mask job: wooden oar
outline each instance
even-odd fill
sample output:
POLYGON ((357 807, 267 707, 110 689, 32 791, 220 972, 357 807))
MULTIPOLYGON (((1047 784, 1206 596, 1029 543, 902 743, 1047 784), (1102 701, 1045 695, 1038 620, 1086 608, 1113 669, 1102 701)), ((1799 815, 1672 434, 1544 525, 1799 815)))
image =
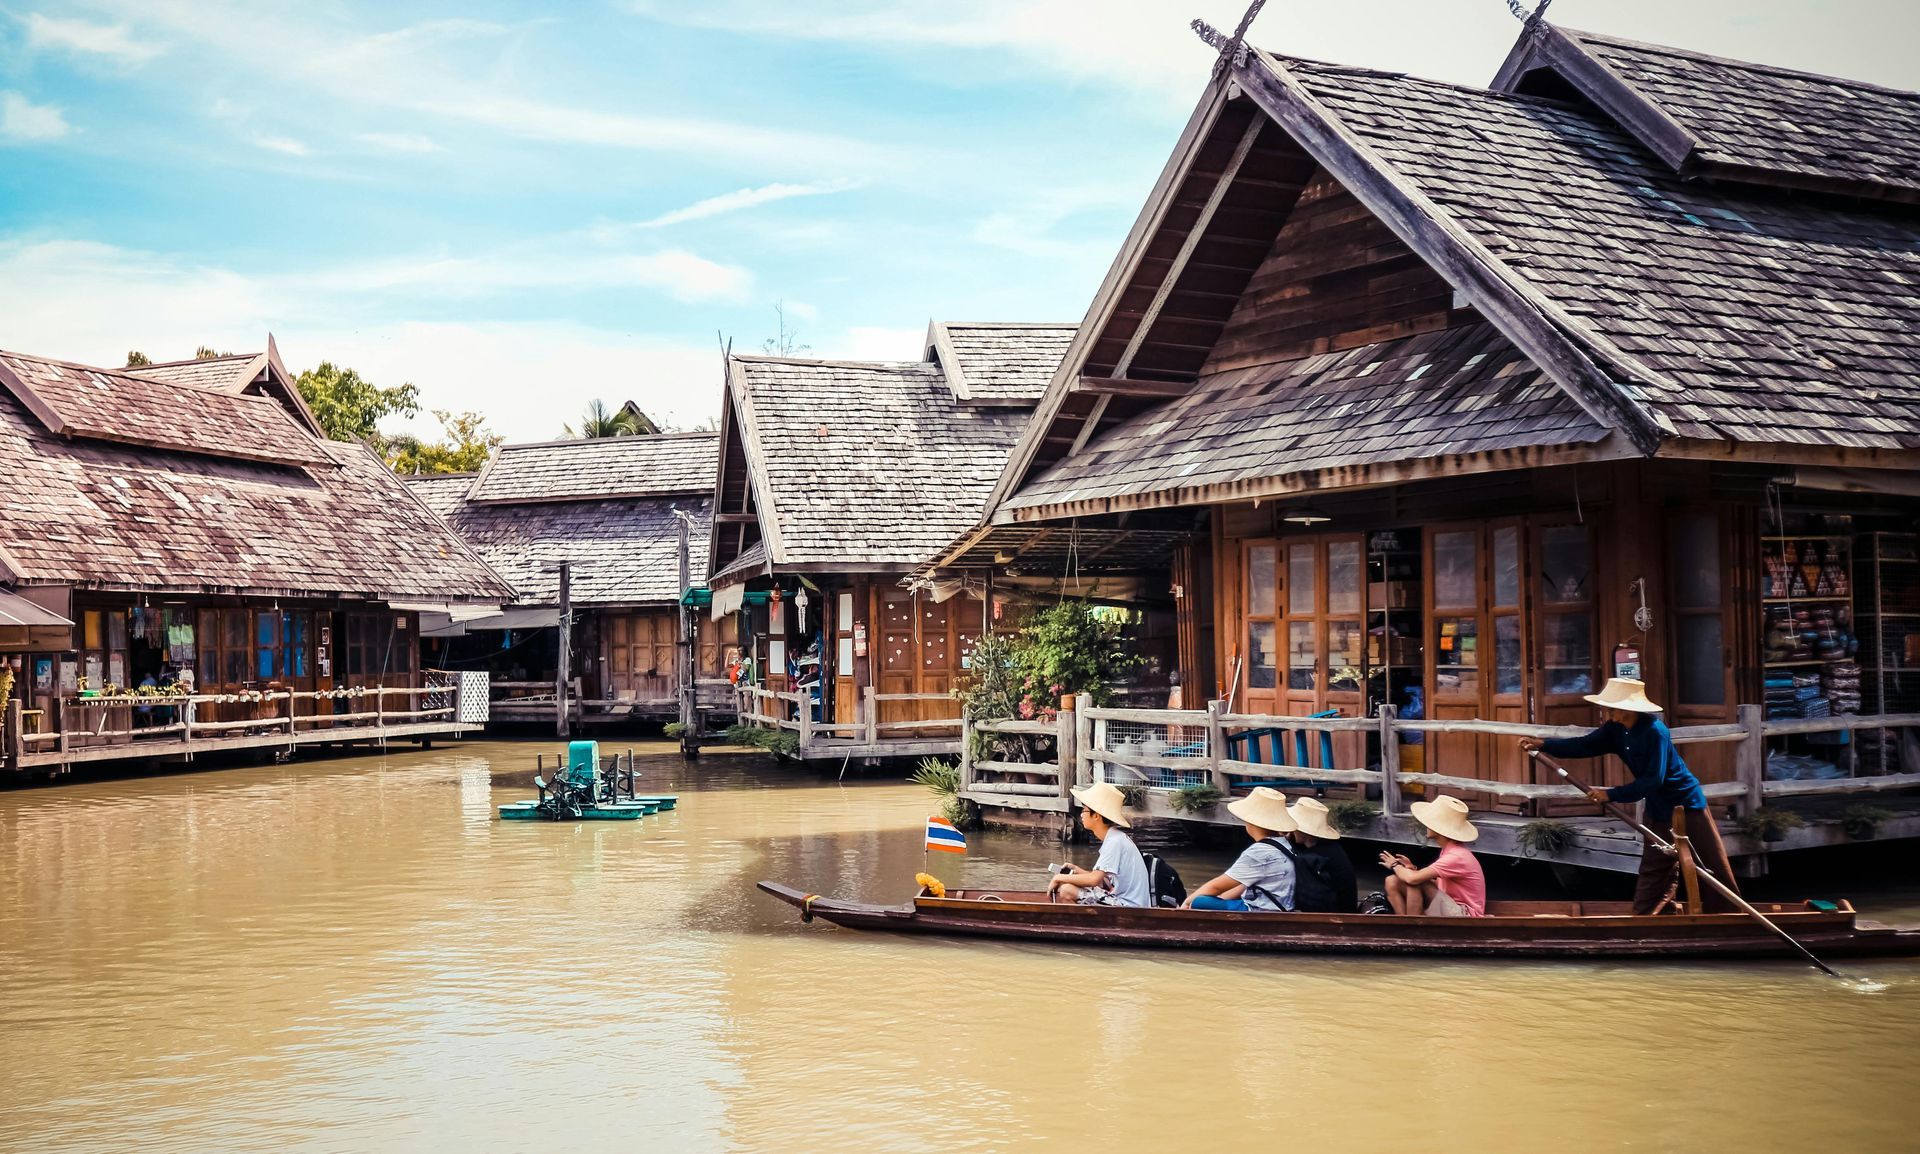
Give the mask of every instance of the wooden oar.
MULTIPOLYGON (((1795 949, 1812 965, 1822 972, 1837 979, 1845 980, 1843 976, 1818 958, 1811 951, 1741 897, 1739 893, 1695 861, 1693 871, 1725 897, 1795 949)), ((1655 848, 1670 855, 1677 855, 1677 848, 1650 828, 1636 820, 1628 811, 1610 800, 1602 803, 1607 811, 1640 831, 1655 848)), ((1592 788, 1574 777, 1552 757, 1538 750, 1528 750, 1529 755, 1545 764, 1570 784, 1586 793, 1592 793, 1592 788)))

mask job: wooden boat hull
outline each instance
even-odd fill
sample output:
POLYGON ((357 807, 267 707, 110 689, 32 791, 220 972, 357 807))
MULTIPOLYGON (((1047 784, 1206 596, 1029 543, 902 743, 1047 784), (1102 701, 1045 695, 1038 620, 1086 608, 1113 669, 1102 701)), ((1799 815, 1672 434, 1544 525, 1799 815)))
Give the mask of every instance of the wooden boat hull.
MULTIPOLYGON (((1586 958, 1799 957, 1747 914, 1632 916, 1621 903, 1494 903, 1487 918, 1458 918, 1347 914, 1241 913, 1050 904, 1043 893, 1004 891, 959 891, 939 899, 924 894, 893 907, 820 897, 764 880, 758 888, 800 909, 804 920, 820 919, 847 928, 888 932, 987 937, 1132 948, 1178 948, 1289 953, 1332 953, 1586 958)), ((1920 931, 1859 921, 1848 902, 1829 912, 1803 902, 1756 906, 1820 956, 1920 956, 1920 931)))

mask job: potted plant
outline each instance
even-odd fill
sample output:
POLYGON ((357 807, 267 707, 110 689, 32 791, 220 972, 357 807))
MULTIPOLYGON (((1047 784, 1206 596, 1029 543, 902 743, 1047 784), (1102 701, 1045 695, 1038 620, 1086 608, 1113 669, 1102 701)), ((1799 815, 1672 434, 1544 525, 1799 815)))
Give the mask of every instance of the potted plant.
POLYGON ((1763 842, 1772 843, 1782 841, 1788 832, 1805 824, 1804 818, 1795 811, 1766 806, 1761 806, 1744 815, 1737 823, 1741 831, 1763 842))
POLYGON ((1209 782, 1181 787, 1170 792, 1168 796, 1169 803, 1176 812, 1196 815, 1205 813, 1227 797, 1223 792, 1209 782))
POLYGON ((1524 855, 1531 857, 1549 857, 1562 852, 1571 847, 1575 836, 1575 828, 1568 823, 1551 819, 1537 819, 1523 825, 1516 836, 1524 855))
POLYGON ((1862 840, 1873 837, 1879 824, 1895 816, 1892 811, 1867 803, 1854 803, 1844 808, 1839 815, 1843 830, 1850 839, 1862 840))
POLYGON ((1344 799, 1335 801, 1328 806, 1328 821, 1336 830, 1344 835, 1353 833, 1370 823, 1380 811, 1368 801, 1357 799, 1344 799))

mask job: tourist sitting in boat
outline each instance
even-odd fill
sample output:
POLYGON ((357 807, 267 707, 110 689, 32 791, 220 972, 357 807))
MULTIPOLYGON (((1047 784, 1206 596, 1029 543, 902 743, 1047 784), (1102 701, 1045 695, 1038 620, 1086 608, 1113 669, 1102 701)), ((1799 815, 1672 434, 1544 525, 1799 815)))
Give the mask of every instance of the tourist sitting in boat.
POLYGON ((1289 812, 1284 794, 1269 787, 1255 787, 1248 796, 1228 803, 1227 811, 1242 821, 1252 842, 1225 872, 1196 888, 1182 905, 1187 909, 1242 912, 1282 912, 1294 909, 1296 867, 1291 850, 1282 844, 1284 836, 1295 829, 1295 822, 1289 812))
POLYGON ((1485 912, 1486 890, 1483 869, 1466 845, 1478 838, 1478 831, 1468 818, 1469 808, 1457 798, 1445 796, 1431 802, 1414 802, 1408 809, 1426 829, 1428 837, 1440 845, 1439 857, 1428 867, 1416 867, 1407 856, 1383 852, 1379 862, 1389 870, 1385 893, 1396 915, 1478 917, 1485 912))
POLYGON ((1124 830, 1132 828, 1124 813, 1124 795, 1111 783, 1102 782, 1070 791, 1081 806, 1081 823, 1102 845, 1091 871, 1070 867, 1049 879, 1049 899, 1058 902, 1147 908, 1152 905, 1149 876, 1143 856, 1124 830))
POLYGON ((1287 808, 1296 828, 1288 835, 1294 846, 1296 861, 1295 909, 1302 912, 1353 913, 1358 909, 1357 884, 1351 862, 1338 842, 1342 834, 1332 826, 1327 806, 1317 798, 1302 797, 1287 808))
MULTIPOLYGON (((1646 801, 1645 823, 1659 829, 1667 824, 1675 807, 1684 810, 1684 834, 1691 842, 1695 861, 1727 885, 1738 889, 1730 863, 1701 785, 1677 752, 1670 731, 1657 716, 1664 708, 1646 697, 1644 682, 1626 678, 1611 678, 1601 692, 1584 698, 1600 707, 1603 720, 1600 727, 1581 737, 1546 739, 1522 738, 1519 745, 1529 753, 1536 750, 1558 758, 1592 758, 1610 753, 1619 757, 1635 778, 1631 783, 1609 789, 1589 789, 1589 799, 1599 804, 1646 801)), ((1633 902, 1634 915, 1655 914, 1672 892, 1678 860, 1648 843, 1644 846, 1633 902)), ((1718 892, 1710 889, 1703 897, 1707 911, 1728 912, 1737 907, 1718 892)))

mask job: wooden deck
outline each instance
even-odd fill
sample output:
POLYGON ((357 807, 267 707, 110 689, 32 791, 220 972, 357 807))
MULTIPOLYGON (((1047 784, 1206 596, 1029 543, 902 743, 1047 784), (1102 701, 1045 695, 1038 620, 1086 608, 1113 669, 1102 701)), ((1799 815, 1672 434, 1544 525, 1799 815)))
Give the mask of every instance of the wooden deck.
POLYGON ((799 742, 796 755, 804 761, 958 756, 962 749, 960 706, 951 695, 923 693, 879 694, 868 687, 863 694, 860 719, 842 723, 822 723, 810 719, 811 699, 806 694, 744 687, 739 690, 738 717, 742 722, 795 733, 799 742), (953 716, 910 720, 881 720, 885 702, 942 703, 951 708, 953 716))

